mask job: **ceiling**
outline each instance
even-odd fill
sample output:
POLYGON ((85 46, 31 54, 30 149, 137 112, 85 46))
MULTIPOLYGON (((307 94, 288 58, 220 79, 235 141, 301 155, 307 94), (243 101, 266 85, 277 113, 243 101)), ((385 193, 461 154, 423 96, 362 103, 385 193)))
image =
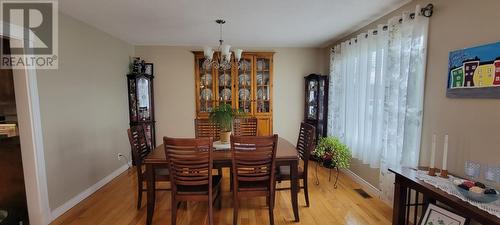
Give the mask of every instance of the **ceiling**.
POLYGON ((407 2, 410 0, 145 0, 65 0, 59 2, 60 11, 123 40, 136 45, 204 46, 208 45, 213 46, 217 45, 219 37, 219 29, 214 20, 218 18, 223 18, 228 22, 224 26, 224 40, 233 46, 252 47, 320 47, 363 26, 407 2))

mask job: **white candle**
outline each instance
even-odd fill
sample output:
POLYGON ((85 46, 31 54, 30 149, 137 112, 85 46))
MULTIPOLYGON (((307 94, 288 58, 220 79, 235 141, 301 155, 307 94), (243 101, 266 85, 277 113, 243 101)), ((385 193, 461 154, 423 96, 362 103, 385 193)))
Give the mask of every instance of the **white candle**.
POLYGON ((442 170, 447 170, 447 162, 448 146, 448 135, 446 134, 445 136, 444 143, 443 160, 442 170))
POLYGON ((433 134, 432 139, 431 157, 430 160, 430 168, 435 168, 435 160, 436 144, 436 134, 433 134))

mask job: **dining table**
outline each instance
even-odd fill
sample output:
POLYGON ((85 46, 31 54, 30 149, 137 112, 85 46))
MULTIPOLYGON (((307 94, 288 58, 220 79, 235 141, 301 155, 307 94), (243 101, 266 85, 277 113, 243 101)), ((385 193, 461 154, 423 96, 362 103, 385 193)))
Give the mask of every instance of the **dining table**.
MULTIPOLYGON (((276 166, 290 166, 291 190, 291 198, 292 206, 295 222, 299 222, 298 197, 299 188, 298 175, 298 167, 299 157, 298 152, 294 145, 285 139, 280 137, 278 139, 276 158, 276 166)), ((156 196, 155 198, 155 183, 155 168, 160 167, 164 167, 167 163, 163 143, 154 149, 149 155, 145 157, 143 163, 146 167, 147 179, 147 215, 146 224, 151 225, 154 213, 156 196)), ((229 146, 226 148, 217 148, 212 154, 214 164, 218 167, 231 167, 232 163, 231 151, 229 146)))

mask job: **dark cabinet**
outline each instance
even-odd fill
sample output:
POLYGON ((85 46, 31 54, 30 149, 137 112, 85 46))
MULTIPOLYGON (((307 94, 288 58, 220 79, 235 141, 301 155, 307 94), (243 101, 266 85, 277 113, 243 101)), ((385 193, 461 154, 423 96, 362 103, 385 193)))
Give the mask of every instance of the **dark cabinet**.
POLYGON ((327 134, 327 121, 328 99, 328 76, 324 75, 311 74, 305 77, 305 88, 304 121, 316 127, 317 140, 321 137, 325 137, 327 134))
POLYGON ((145 130, 148 143, 153 149, 156 146, 155 131, 155 122, 153 85, 154 77, 152 70, 148 70, 148 73, 145 73, 144 70, 140 70, 140 72, 134 72, 127 75, 128 91, 129 106, 129 110, 130 126, 143 125, 145 130))
MULTIPOLYGON (((12 69, 8 68, 3 68, 0 64, 0 107, 2 107, 2 109, 0 109, 0 114, 1 116, 4 112, 3 107, 15 106, 15 105, 14 82, 12 69)), ((2 47, 6 49, 1 49, 2 51, 6 51, 2 54, 9 55, 10 53, 10 43, 8 39, 4 38, 1 39, 2 43, 2 47)))

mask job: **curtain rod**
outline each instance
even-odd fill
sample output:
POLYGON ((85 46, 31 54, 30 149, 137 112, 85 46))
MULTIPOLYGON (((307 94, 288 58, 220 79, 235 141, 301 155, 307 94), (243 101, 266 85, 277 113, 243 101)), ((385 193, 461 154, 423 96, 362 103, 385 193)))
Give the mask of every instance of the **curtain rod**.
MULTIPOLYGON (((428 5, 420 10, 420 14, 425 17, 432 17, 433 13, 433 7, 434 7, 432 3, 429 3, 428 5)), ((415 17, 415 13, 410 13, 409 17, 411 18, 409 19, 414 19, 415 17)), ((382 28, 384 31, 388 29, 388 26, 386 25, 385 24, 382 28)), ((372 34, 375 35, 377 35, 378 31, 376 30, 374 30, 372 34)), ((397 22, 402 23, 403 19, 402 18, 397 22)), ((357 43, 357 39, 354 39, 355 43, 357 43)), ((368 36, 368 34, 366 34, 365 37, 366 39, 368 36)), ((348 43, 351 44, 351 42, 348 43)))

